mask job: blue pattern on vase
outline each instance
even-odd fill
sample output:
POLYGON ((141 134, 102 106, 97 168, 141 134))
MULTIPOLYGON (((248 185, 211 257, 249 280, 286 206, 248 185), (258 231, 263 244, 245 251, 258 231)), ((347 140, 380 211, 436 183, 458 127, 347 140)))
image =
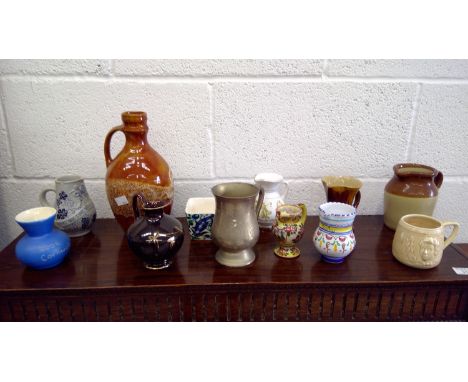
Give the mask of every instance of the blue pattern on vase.
POLYGON ((88 228, 89 228, 90 224, 90 219, 87 217, 83 217, 81 220, 81 228, 84 230, 88 228))
POLYGON ((68 211, 67 210, 63 208, 64 209, 58 209, 57 214, 57 220, 62 220, 66 218, 68 214, 68 211))
POLYGON ((192 240, 211 240, 212 236, 211 235, 211 229, 213 222, 214 214, 187 214, 187 220, 192 240))
POLYGON ((59 194, 59 198, 58 201, 59 203, 63 200, 67 199, 68 195, 63 191, 62 190, 59 194))

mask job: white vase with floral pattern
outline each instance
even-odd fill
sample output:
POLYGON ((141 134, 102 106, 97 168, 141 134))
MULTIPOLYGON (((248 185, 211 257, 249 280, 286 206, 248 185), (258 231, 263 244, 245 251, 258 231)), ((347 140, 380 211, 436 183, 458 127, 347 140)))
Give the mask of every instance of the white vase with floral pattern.
POLYGON ((284 204, 288 191, 288 184, 286 183, 281 175, 273 173, 260 173, 255 176, 255 184, 259 187, 263 188, 265 192, 264 199, 258 218, 259 227, 263 229, 271 229, 276 218, 276 212, 278 207, 284 204))
POLYGON ((313 240, 315 247, 321 254, 324 261, 331 263, 341 263, 354 249, 356 245, 356 241, 353 230, 353 224, 356 214, 356 208, 347 204, 336 202, 328 202, 319 206, 319 216, 320 220, 319 225, 315 231, 313 240))

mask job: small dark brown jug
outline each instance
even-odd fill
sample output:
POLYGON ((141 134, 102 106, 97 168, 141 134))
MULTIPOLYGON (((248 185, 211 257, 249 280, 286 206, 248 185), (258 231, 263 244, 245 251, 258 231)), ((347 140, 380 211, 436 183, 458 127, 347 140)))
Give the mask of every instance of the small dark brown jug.
POLYGON ((135 222, 130 226, 127 232, 127 238, 129 246, 134 253, 142 260, 146 268, 151 269, 161 269, 169 267, 172 263, 175 255, 182 245, 184 239, 183 226, 177 219, 164 213, 164 209, 169 205, 170 201, 148 201, 140 194, 133 195, 132 205, 135 218, 135 222), (138 200, 141 200, 144 216, 140 216, 140 211, 138 205, 138 200))

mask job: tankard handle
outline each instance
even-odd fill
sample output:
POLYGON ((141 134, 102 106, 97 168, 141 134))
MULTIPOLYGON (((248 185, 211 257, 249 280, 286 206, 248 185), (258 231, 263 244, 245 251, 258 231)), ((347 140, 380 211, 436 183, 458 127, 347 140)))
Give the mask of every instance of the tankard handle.
POLYGON ((256 213, 258 219, 258 217, 263 203, 264 197, 264 190, 261 186, 260 189, 259 194, 256 207, 256 213))
POLYGON ((448 238, 444 241, 444 249, 455 240, 455 239, 458 234, 460 225, 456 222, 446 221, 448 222, 442 222, 442 227, 444 228, 448 226, 453 226, 453 228, 452 232, 448 238))
POLYGON ((45 189, 43 190, 42 190, 39 196, 39 201, 42 207, 43 206, 47 206, 55 208, 55 206, 50 204, 46 198, 46 194, 49 192, 54 192, 56 195, 56 190, 54 189, 45 189))
POLYGON ((280 195, 283 200, 285 199, 287 195, 289 190, 289 186, 287 182, 285 181, 283 181, 280 185, 281 188, 280 195))
POLYGON ((111 140, 114 133, 118 132, 123 130, 124 125, 120 125, 113 128, 107 133, 104 144, 104 151, 106 166, 107 167, 111 164, 114 159, 115 158, 111 158, 110 147, 111 140))

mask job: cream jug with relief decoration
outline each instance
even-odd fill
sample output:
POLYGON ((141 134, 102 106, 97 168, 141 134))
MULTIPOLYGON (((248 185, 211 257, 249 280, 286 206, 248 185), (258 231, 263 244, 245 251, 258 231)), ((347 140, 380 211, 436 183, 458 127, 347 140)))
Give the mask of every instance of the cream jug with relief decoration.
POLYGON ((281 175, 273 173, 260 173, 255 176, 254 180, 256 185, 264 190, 265 194, 258 218, 259 227, 262 229, 271 229, 275 221, 277 208, 285 203, 285 199, 288 192, 288 184, 286 183, 281 175))
POLYGON ((394 237, 392 248, 393 256, 402 263, 408 266, 421 269, 426 269, 433 268, 439 265, 442 259, 443 251, 448 245, 454 241, 459 231, 459 223, 450 221, 442 222, 430 216, 419 214, 410 214, 402 217, 399 221, 394 237), (446 240, 444 237, 444 228, 449 226, 453 227, 450 235, 446 240))

